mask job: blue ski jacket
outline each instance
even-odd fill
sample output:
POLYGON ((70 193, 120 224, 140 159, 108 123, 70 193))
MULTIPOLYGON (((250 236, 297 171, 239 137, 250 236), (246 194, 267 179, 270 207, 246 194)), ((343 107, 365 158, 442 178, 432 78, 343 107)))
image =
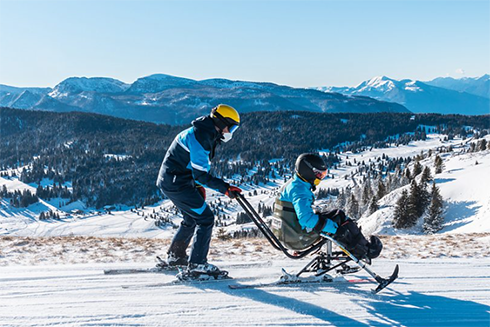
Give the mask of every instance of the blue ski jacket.
POLYGON ((210 170, 211 166, 210 161, 214 156, 215 147, 219 142, 221 138, 221 134, 216 129, 212 119, 208 116, 204 116, 198 118, 192 122, 192 127, 180 132, 175 138, 168 149, 162 163, 159 173, 156 185, 161 189, 165 187, 163 182, 165 174, 173 175, 172 180, 179 185, 196 182, 201 185, 214 189, 222 193, 227 191, 229 185, 221 179, 215 177, 210 174, 210 170))
MULTIPOLYGON (((290 184, 288 183, 280 195, 280 200, 283 201, 292 203, 300 224, 307 232, 311 232, 318 222, 319 216, 314 213, 312 206, 315 199, 313 192, 312 192, 310 183, 304 181, 295 174, 290 184)), ((324 227, 321 231, 334 234, 338 227, 331 219, 327 219, 324 227)))

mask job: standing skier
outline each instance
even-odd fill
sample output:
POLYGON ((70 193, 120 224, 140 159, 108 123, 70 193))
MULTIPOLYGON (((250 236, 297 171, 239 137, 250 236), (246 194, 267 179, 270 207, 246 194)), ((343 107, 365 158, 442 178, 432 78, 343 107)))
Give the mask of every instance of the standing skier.
POLYGON ((205 202, 206 194, 204 186, 214 189, 232 198, 242 190, 237 187, 230 185, 221 179, 215 177, 210 174, 210 161, 214 156, 216 146, 223 142, 228 142, 240 124, 240 118, 238 112, 230 106, 221 104, 211 110, 210 115, 197 118, 192 122, 192 126, 178 134, 170 146, 163 160, 156 184, 181 212, 183 216, 183 220, 171 243, 168 253, 167 262, 169 266, 187 266, 187 273, 194 274, 217 274, 221 271, 214 265, 208 263, 207 259, 214 221, 214 216, 211 210, 205 202), (185 254, 194 233, 195 237, 189 257, 185 254))
POLYGON ((276 199, 274 212, 275 222, 274 232, 285 245, 293 250, 302 250, 310 246, 320 238, 322 233, 334 234, 338 241, 346 245, 347 249, 360 258, 366 255, 372 258, 379 256, 382 246, 380 241, 376 236, 371 236, 371 243, 366 240, 355 222, 348 218, 342 210, 335 210, 328 212, 315 212, 312 207, 315 199, 313 192, 327 173, 327 167, 320 156, 306 153, 299 156, 295 164, 295 175, 281 189, 276 199))

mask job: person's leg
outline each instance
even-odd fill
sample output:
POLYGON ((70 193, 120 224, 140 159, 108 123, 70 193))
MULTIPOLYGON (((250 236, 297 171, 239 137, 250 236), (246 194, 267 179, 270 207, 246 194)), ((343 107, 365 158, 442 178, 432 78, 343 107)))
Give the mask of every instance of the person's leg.
POLYGON ((172 257, 176 259, 183 258, 187 257, 186 251, 194 234, 195 230, 196 224, 193 218, 186 214, 186 211, 180 210, 183 216, 183 220, 181 223, 179 228, 173 238, 170 246, 168 251, 169 257, 172 257))
POLYGON ((176 206, 183 214, 184 219, 175 236, 170 247, 169 252, 173 252, 182 255, 189 244, 195 229, 196 229, 195 237, 190 254, 189 262, 199 264, 206 262, 214 223, 214 216, 211 210, 195 187, 190 186, 183 188, 177 192, 173 192, 162 190, 165 194, 176 206))
POLYGON ((195 238, 192 246, 190 254, 189 263, 199 264, 207 262, 207 255, 209 251, 209 248, 212 235, 212 231, 214 223, 214 216, 212 212, 207 205, 202 213, 195 217, 194 217, 197 225, 195 238))

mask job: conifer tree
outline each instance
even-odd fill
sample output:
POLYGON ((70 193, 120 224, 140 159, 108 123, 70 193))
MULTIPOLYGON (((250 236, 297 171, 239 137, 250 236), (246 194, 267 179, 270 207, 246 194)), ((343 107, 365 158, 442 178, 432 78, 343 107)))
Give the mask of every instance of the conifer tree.
POLYGON ((344 208, 346 203, 346 198, 345 194, 344 189, 341 189, 341 190, 338 196, 337 197, 337 207, 342 208, 344 208))
POLYGON ((381 178, 378 181, 378 185, 376 197, 379 199, 383 198, 386 194, 386 188, 381 178))
POLYGON ((486 139, 481 139, 478 143, 478 149, 479 151, 483 151, 487 149, 487 143, 486 139))
POLYGON ((392 223, 395 228, 405 228, 409 227, 409 223, 408 202, 408 194, 407 190, 403 190, 402 194, 401 195, 396 204, 394 214, 393 221, 392 223))
POLYGON ((413 173, 412 176, 415 177, 419 175, 421 172, 422 174, 422 167, 419 161, 416 161, 414 165, 413 173))
POLYGON ((372 191, 370 187, 369 188, 368 183, 365 183, 364 188, 363 186, 362 199, 362 205, 364 206, 368 204, 369 202, 369 200, 372 196, 372 191))
POLYGON ((378 206, 376 195, 372 196, 369 206, 369 213, 372 214, 378 210, 379 208, 379 204, 378 206))
POLYGON ((357 200, 354 195, 355 194, 351 194, 351 197, 349 203, 348 209, 348 213, 351 218, 355 219, 359 218, 359 204, 357 200))
POLYGON ((417 184, 415 180, 412 180, 410 187, 410 192, 408 198, 408 203, 409 225, 410 227, 415 225, 418 219, 423 213, 425 210, 424 201, 422 197, 421 187, 417 184))
POLYGON ((433 179, 431 173, 430 168, 427 166, 426 165, 423 171, 421 179, 421 183, 425 184, 432 180, 433 179))
POLYGON ((425 218, 423 226, 424 232, 428 234, 432 234, 442 229, 442 225, 444 221, 443 212, 443 200, 440 194, 439 189, 434 182, 431 189, 431 201, 428 212, 427 216, 425 218))
POLYGON ((273 211, 272 213, 272 208, 264 205, 263 212, 263 218, 265 218, 271 215, 272 215, 273 211))
POLYGON ((405 177, 409 180, 413 179, 412 178, 410 171, 407 167, 405 170, 405 177))
POLYGON ((437 155, 434 162, 435 170, 435 174, 443 173, 442 172, 444 167, 443 160, 439 157, 441 156, 437 155))

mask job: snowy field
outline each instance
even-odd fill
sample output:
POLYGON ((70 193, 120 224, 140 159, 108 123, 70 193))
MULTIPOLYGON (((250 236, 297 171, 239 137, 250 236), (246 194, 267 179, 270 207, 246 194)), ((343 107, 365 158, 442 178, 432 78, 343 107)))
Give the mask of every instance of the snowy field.
POLYGON ((169 285, 176 278, 171 274, 104 275, 103 270, 110 269, 154 267, 154 256, 165 253, 169 240, 159 239, 72 237, 0 237, 0 326, 442 326, 490 326, 490 234, 443 234, 428 236, 384 236, 385 252, 373 262, 372 269, 387 278, 396 264, 400 264, 399 278, 387 289, 376 295, 370 294, 374 284, 369 281, 367 272, 360 272, 343 277, 332 275, 336 282, 322 285, 315 284, 232 290, 227 285, 236 284, 243 285, 274 281, 281 276, 281 267, 292 273, 299 271, 310 259, 288 260, 263 239, 213 240, 209 260, 227 271, 235 279, 209 283, 169 285))
MULTIPOLYGON (((104 275, 102 269, 115 268, 142 267, 142 264, 88 264, 45 266, 14 266, 1 268, 0 279, 0 325, 5 326, 225 326, 428 326, 488 327, 490 323, 490 259, 476 259, 399 260, 401 277, 389 288, 376 295, 371 294, 371 283, 360 281, 368 275, 359 273, 345 278, 356 281, 352 283, 341 281, 324 285, 284 286, 236 290, 229 289, 228 284, 244 284, 275 280, 279 276, 281 266, 292 272, 300 268, 304 262, 276 261, 271 265, 248 267, 234 267, 233 263, 221 262, 221 266, 227 267, 233 280, 195 284, 167 285, 174 277, 160 274, 104 275)), ((372 267, 381 275, 389 275, 395 264, 386 260, 379 260, 372 267)))

